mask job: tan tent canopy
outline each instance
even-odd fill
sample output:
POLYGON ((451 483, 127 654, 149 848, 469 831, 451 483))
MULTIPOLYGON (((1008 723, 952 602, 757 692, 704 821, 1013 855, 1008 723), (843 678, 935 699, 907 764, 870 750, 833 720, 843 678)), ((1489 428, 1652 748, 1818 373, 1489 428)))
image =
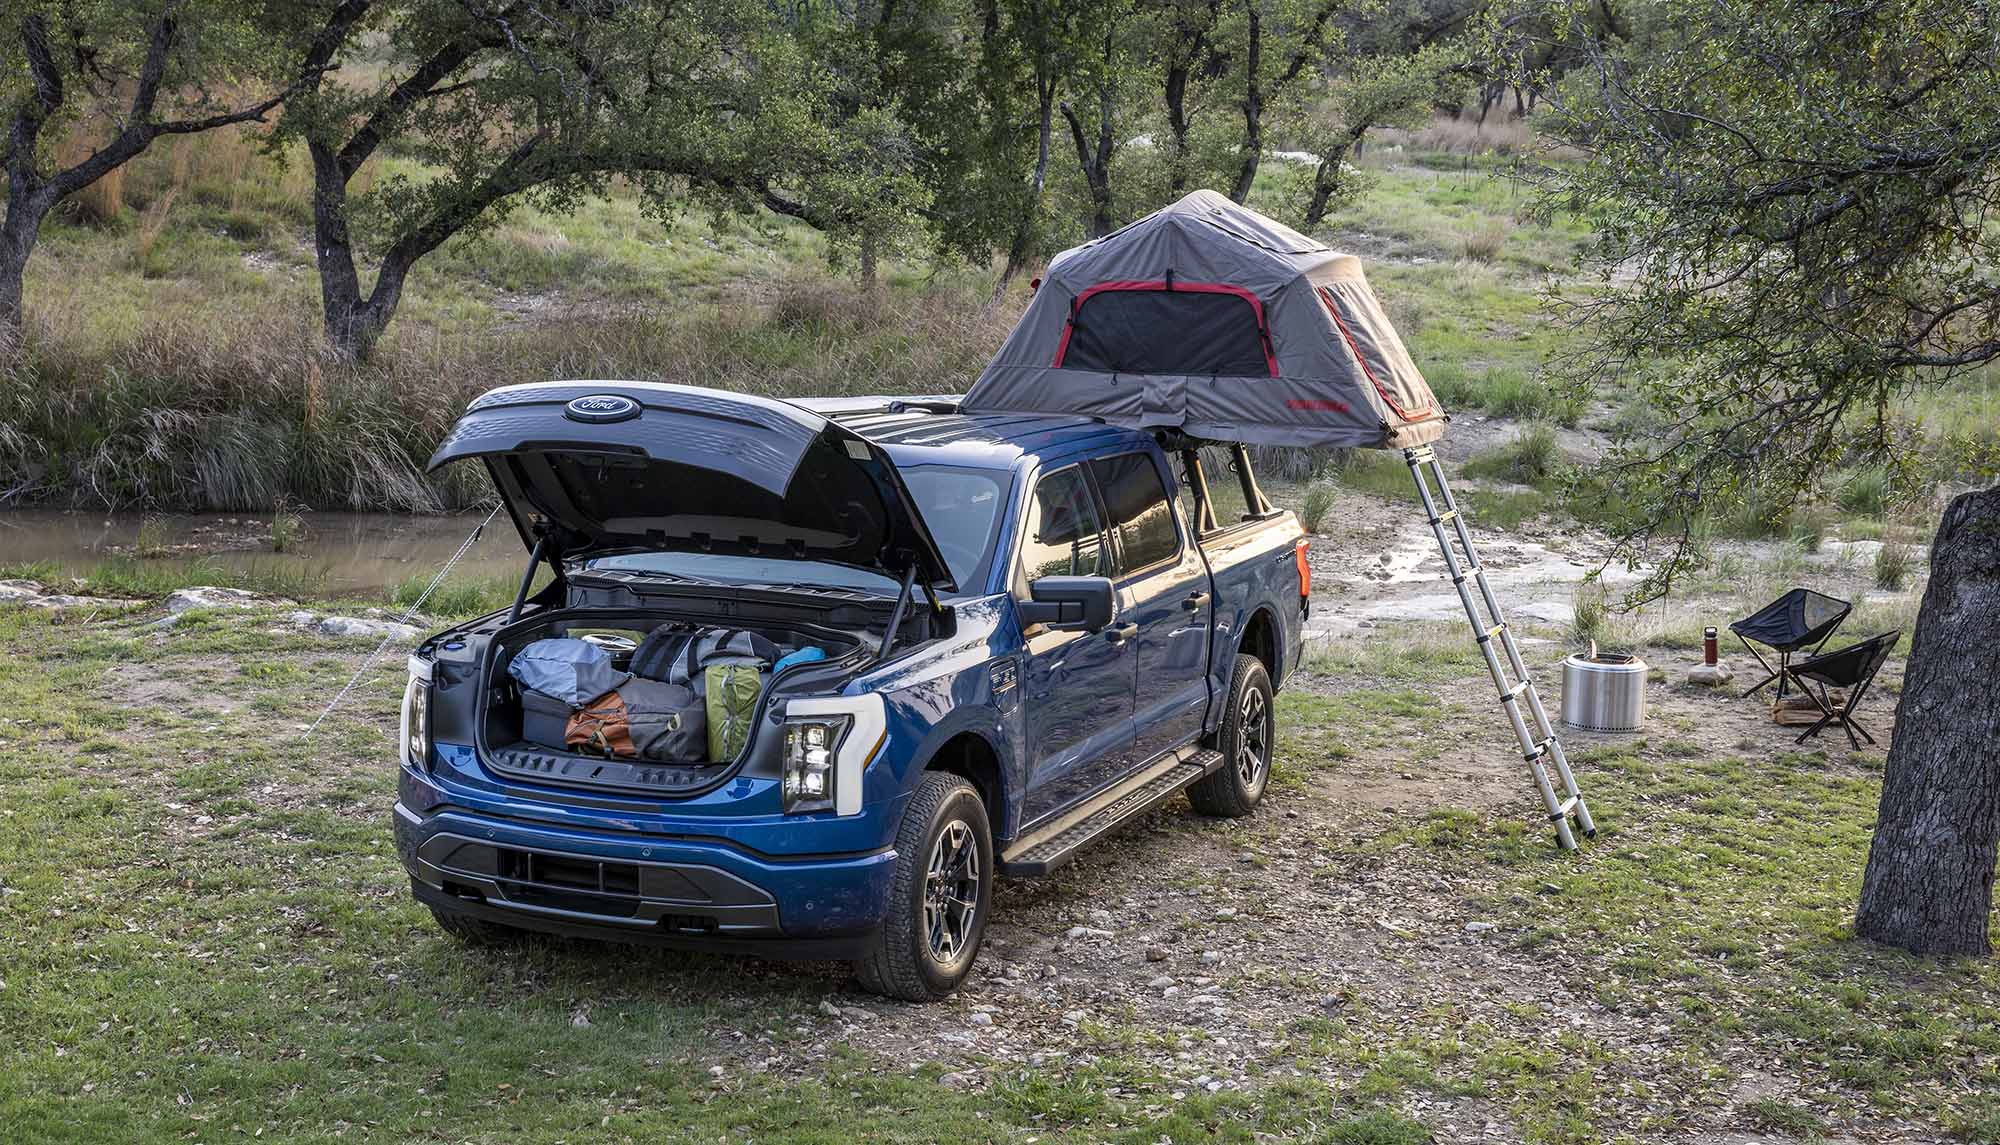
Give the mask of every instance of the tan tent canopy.
POLYGON ((964 410, 1079 414, 1144 429, 1174 429, 1207 440, 1289 446, 1404 448, 1436 439, 1447 420, 1365 279, 1359 261, 1204 189, 1099 240, 1063 252, 1052 262, 1026 313, 963 400, 964 410))

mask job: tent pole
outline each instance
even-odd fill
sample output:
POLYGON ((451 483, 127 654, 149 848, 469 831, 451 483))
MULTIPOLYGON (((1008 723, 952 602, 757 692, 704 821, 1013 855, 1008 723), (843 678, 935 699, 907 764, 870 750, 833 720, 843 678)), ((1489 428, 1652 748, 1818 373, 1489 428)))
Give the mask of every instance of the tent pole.
POLYGON ((1254 514, 1261 516, 1271 513, 1274 507, 1265 495, 1257 481, 1251 462, 1247 446, 1241 443, 1233 445, 1233 455, 1239 475, 1254 514))
POLYGON ((1185 477, 1194 491, 1197 500, 1198 516, 1196 528, 1199 533, 1205 534, 1220 528, 1214 513, 1213 503, 1205 472, 1200 462, 1199 449, 1194 446, 1181 449, 1185 477))

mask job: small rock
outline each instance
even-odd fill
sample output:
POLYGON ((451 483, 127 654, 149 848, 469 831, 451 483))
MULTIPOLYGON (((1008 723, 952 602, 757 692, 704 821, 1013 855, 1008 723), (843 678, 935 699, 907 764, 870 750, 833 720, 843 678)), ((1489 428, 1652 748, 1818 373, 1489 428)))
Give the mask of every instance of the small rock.
POLYGON ((1727 684, 1735 675, 1725 662, 1719 660, 1716 665, 1698 664, 1688 670, 1686 677, 1689 684, 1707 687, 1717 687, 1727 684))
POLYGON ((1149 988, 1156 989, 1163 989, 1174 985, 1174 981, 1170 976, 1162 975, 1150 980, 1147 984, 1149 988))
POLYGON ((1075 1009, 1066 1012, 1063 1016, 1063 1022, 1073 1025, 1077 1024, 1084 1020, 1089 1016, 1087 1011, 1080 1009, 1075 1009))
POLYGON ((980 1027, 991 1027, 994 1023, 993 1016, 989 1013, 981 1011, 970 1014, 968 1020, 972 1025, 980 1027))
POLYGON ((1090 912, 1089 917, 1092 923, 1101 927, 1108 927, 1114 921, 1114 917, 1109 910, 1098 909, 1090 912))
POLYGON ((858 1006, 843 1006, 838 1008, 841 1015, 850 1020, 858 1022, 872 1021, 876 1016, 874 1012, 858 1006))
POLYGON ((1151 946, 1146 949, 1145 954, 1146 961, 1155 963, 1167 960, 1169 954, 1164 948, 1157 946, 1151 946))
POLYGON ((818 1005, 819 1012, 826 1016, 831 1017, 838 1018, 842 1016, 840 1008, 829 1000, 822 1000, 818 1005))
POLYGON ((1215 964, 1219 963, 1223 960, 1223 956, 1219 952, 1213 951, 1203 951, 1200 955, 1200 961, 1205 964, 1215 964))
POLYGON ((1470 921, 1463 926, 1467 933, 1483 933, 1497 929, 1498 924, 1484 921, 1470 921))
POLYGON ((1071 939, 1086 938, 1113 938, 1112 932, 1104 929, 1084 926, 1074 926, 1067 931, 1067 937, 1071 939))
POLYGON ((1219 909, 1216 913, 1216 919, 1223 921, 1229 921, 1236 917, 1237 911, 1233 908, 1226 907, 1219 909))
POLYGON ((580 1008, 573 1013, 572 1018, 572 1025, 581 1028, 586 1028, 592 1025, 586 1010, 580 1008))
POLYGON ((721 1065, 710 1066, 708 1073, 712 1076, 719 1078, 725 1075, 726 1071, 725 1067, 721 1065))
POLYGON ((969 1072, 954 1072, 943 1074, 938 1081, 947 1088, 955 1090, 967 1090, 975 1087, 976 1079, 974 1075, 969 1072))
POLYGON ((1166 987, 1162 992, 1164 997, 1173 997, 1179 995, 1182 991, 1181 987, 1176 985, 1166 987))

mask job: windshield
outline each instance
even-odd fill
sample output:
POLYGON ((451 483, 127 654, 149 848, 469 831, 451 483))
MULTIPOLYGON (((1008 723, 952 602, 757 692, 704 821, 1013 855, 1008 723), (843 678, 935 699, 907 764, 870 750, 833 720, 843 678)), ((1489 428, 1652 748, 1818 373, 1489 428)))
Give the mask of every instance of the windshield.
MULTIPOLYGON (((899 471, 957 584, 968 591, 981 591, 1004 490, 1007 474, 945 466, 912 466, 899 471)), ((879 572, 830 562, 693 552, 656 551, 619 554, 588 560, 587 569, 655 574, 714 583, 779 586, 803 584, 838 587, 894 595, 900 587, 896 580, 879 572)))
POLYGON ((921 516, 959 588, 973 592, 982 591, 1008 474, 1001 472, 936 465, 917 465, 898 469, 917 504, 921 516))

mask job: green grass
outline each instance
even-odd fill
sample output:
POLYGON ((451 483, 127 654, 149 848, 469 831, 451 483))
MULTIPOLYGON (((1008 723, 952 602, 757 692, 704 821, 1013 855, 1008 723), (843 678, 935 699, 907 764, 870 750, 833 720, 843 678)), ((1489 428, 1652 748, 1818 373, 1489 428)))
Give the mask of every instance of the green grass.
POLYGON ((1249 1141, 1258 1136, 1395 1144, 1429 1139, 1429 1130, 1364 1096, 1308 1081, 1276 1081, 1270 1094, 1198 1094, 1181 1103, 1112 1093, 1162 1094, 1169 1080, 1116 1060, 1041 1070, 995 1062, 991 1092, 964 1092, 939 1084, 939 1071, 837 1047, 823 1067, 764 1074, 757 1062, 787 1058, 821 1021, 814 1009, 842 980, 711 955, 666 958, 642 948, 536 941, 502 953, 463 948, 441 936, 411 898, 387 836, 399 672, 375 673, 310 745, 294 735, 366 649, 271 633, 257 614, 196 615, 167 633, 66 622, 33 609, 0 612, 0 887, 0 1136, 9 1142, 219 1139, 569 1141, 671 1140, 900 1141, 1249 1141), (136 701, 114 681, 137 678, 169 690, 136 701))
POLYGON ((1453 856, 1462 871, 1492 870, 1501 876, 1480 908, 1531 947, 1544 940, 1562 947, 1557 970, 1562 985, 1623 1013, 1655 1022, 1699 1074, 1728 1054, 1769 1056, 1803 1079, 1802 1105, 1762 1101, 1745 1110, 1761 1127, 1790 1133, 1815 1133, 1823 1118, 1912 1117, 1977 1141, 2000 1141, 2000 965, 1979 959, 1941 964, 1854 940, 1849 927, 1879 790, 1879 754, 1851 762, 1821 750, 1753 760, 1712 754, 1701 744, 1641 742, 1581 753, 1576 766, 1604 832, 1574 860, 1553 853, 1539 836, 1523 846, 1518 822, 1444 812, 1402 832, 1401 841, 1453 856))

